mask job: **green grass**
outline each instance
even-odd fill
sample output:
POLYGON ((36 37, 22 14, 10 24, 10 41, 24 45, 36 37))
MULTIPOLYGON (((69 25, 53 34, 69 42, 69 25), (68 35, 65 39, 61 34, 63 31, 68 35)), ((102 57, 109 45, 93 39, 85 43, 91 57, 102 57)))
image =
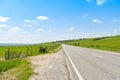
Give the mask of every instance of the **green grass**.
POLYGON ((78 40, 71 40, 63 41, 61 42, 67 44, 71 45, 84 47, 98 49, 111 51, 120 52, 120 35, 116 36, 112 36, 98 39, 99 40, 95 40, 95 38, 86 39, 80 40, 82 39, 78 40))
POLYGON ((56 52, 56 50, 59 51, 57 49, 62 45, 57 43, 51 42, 47 42, 49 43, 43 43, 34 45, 34 49, 38 50, 34 52, 33 55, 33 56, 45 54, 52 53, 56 52), (41 45, 42 47, 46 48, 46 52, 45 53, 41 52, 39 52, 39 49, 41 45))
POLYGON ((31 67, 31 63, 27 60, 23 59, 21 65, 20 64, 17 68, 16 66, 16 69, 13 74, 14 75, 15 75, 17 80, 29 80, 29 78, 33 73, 33 71, 31 67), (17 72, 17 76, 16 74, 17 72))
POLYGON ((38 55, 45 54, 45 53, 39 52, 39 50, 40 46, 45 47, 46 47, 46 51, 48 51, 46 53, 51 53, 55 51, 60 45, 60 44, 52 42, 47 42, 49 43, 44 43, 32 45, 24 46, 0 46, 0 58, 4 58, 5 56, 4 52, 5 54, 5 50, 6 52, 9 48, 11 53, 12 52, 14 51, 19 53, 20 52, 24 53, 23 54, 27 52, 27 48, 28 50, 29 48, 28 53, 32 53, 32 57, 33 56, 38 55), (32 52, 31 51, 32 49, 32 52))
POLYGON ((46 47, 47 47, 47 53, 53 53, 57 51, 55 50, 59 51, 57 50, 61 45, 57 43, 52 42, 50 43, 44 43, 40 44, 41 46, 46 47))
POLYGON ((21 60, 17 59, 14 59, 10 60, 6 60, 0 61, 0 72, 7 71, 7 70, 15 67, 21 64, 21 60))
MULTIPOLYGON (((1 72, 0 77, 0 79, 3 80, 4 80, 2 73, 4 72, 10 77, 11 77, 9 80, 13 77, 15 77, 16 80, 28 80, 31 75, 32 74, 33 74, 32 68, 31 67, 31 63, 27 60, 25 58, 23 59, 18 59, 2 60, 0 62, 0 74, 1 72)), ((52 53, 56 52, 61 49, 61 45, 57 43, 53 42, 47 42, 49 43, 44 43, 31 45, 23 46, 0 46, 0 58, 4 58, 5 57, 4 52, 8 50, 9 47, 10 52, 14 52, 13 51, 20 53, 18 52, 22 52, 23 54, 27 54, 26 53, 28 49, 28 53, 31 53, 32 50, 32 56, 41 55, 45 54, 52 53), (41 45, 43 47, 47 50, 46 51, 44 54, 44 52, 40 52, 39 50, 41 45)))
POLYGON ((12 59, 10 60, 0 61, 0 74, 1 72, 0 76, 1 80, 4 80, 5 79, 4 76, 5 75, 9 77, 7 78, 10 80, 13 78, 16 80, 28 80, 28 79, 32 74, 33 72, 31 67, 31 63, 25 59, 12 59), (3 73, 4 71, 4 74, 3 73))
POLYGON ((27 48, 30 48, 34 46, 29 45, 31 46, 0 46, 0 57, 2 57, 3 59, 5 51, 9 50, 8 49, 9 47, 10 51, 21 52, 26 52, 27 48))

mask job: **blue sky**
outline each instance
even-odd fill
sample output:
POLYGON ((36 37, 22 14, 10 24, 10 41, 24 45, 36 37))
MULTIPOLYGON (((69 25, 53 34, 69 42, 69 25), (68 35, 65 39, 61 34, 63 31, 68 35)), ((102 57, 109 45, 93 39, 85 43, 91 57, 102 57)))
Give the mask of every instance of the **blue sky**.
POLYGON ((94 37, 107 36, 112 35, 116 35, 120 34, 120 0, 0 0, 0 43, 39 43, 43 42, 60 40, 71 39, 81 38, 94 37))

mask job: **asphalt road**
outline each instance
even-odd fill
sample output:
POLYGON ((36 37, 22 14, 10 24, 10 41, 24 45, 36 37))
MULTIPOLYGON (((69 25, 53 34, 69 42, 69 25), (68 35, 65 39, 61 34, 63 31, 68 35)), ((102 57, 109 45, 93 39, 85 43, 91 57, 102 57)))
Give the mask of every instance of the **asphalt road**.
POLYGON ((79 78, 78 80, 120 80, 120 53, 109 52, 105 51, 97 50, 90 49, 78 47, 73 46, 63 45, 63 49, 64 49, 67 55, 71 60, 70 62, 72 62, 72 68, 73 66, 76 73, 79 78))

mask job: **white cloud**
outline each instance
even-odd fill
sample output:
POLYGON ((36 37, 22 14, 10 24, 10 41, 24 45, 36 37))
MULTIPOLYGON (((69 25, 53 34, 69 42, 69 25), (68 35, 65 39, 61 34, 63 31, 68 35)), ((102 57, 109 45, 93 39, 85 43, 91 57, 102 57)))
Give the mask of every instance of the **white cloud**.
MULTIPOLYGON (((107 3, 111 1, 112 0, 95 0, 97 5, 99 6, 100 5, 104 5, 102 4, 107 3)), ((93 0, 86 0, 87 2, 91 2, 93 0)))
POLYGON ((46 16, 37 16, 39 17, 35 17, 39 20, 44 21, 48 20, 48 17, 46 16))
POLYGON ((9 26, 6 24, 2 24, 1 23, 0 28, 5 28, 9 26))
POLYGON ((37 21, 33 20, 29 20, 27 19, 23 21, 26 23, 32 23, 37 24, 37 21))
POLYGON ((9 19, 9 17, 6 17, 0 16, 0 22, 4 22, 4 23, 8 21, 9 19))
POLYGON ((44 30, 42 28, 38 28, 35 32, 42 32, 44 30))
POLYGON ((92 22, 97 23, 103 23, 101 20, 97 19, 93 19, 92 22))
POLYGON ((101 4, 105 3, 106 0, 97 0, 96 3, 98 5, 103 5, 101 4))
POLYGON ((24 20, 24 22, 29 23, 34 23, 36 21, 32 20, 24 20))
POLYGON ((28 21, 28 23, 33 21, 31 20, 25 20, 23 21, 27 23, 28 21))
POLYGON ((22 26, 27 27, 31 27, 33 26, 29 24, 25 24, 22 26))
POLYGON ((72 31, 76 29, 74 27, 70 27, 69 30, 72 31))
POLYGON ((9 29, 8 32, 11 33, 17 33, 21 31, 22 29, 18 27, 13 27, 9 29))

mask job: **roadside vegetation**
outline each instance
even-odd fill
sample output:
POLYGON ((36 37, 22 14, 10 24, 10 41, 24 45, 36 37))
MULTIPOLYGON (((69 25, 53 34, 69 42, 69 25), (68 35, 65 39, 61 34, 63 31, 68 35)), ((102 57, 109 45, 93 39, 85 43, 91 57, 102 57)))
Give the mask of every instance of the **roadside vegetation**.
POLYGON ((28 79, 31 75, 32 74, 33 74, 32 68, 31 67, 31 63, 25 59, 12 59, 10 60, 6 60, 0 61, 0 80, 28 80, 28 79))
POLYGON ((110 36, 106 37, 94 38, 86 38, 74 40, 73 40, 59 41, 62 43, 71 45, 84 47, 98 49, 111 51, 120 52, 120 35, 116 35, 118 36, 110 36))
POLYGON ((31 67, 31 63, 30 63, 28 58, 25 57, 32 56, 41 55, 51 53, 57 52, 61 47, 61 45, 57 43, 53 42, 47 42, 49 43, 44 43, 31 45, 15 46, 0 46, 0 80, 28 80, 31 75, 32 73, 33 75, 33 71, 31 67), (6 56, 8 57, 9 55, 9 58, 6 58, 6 61, 5 58, 6 55, 5 54, 6 52, 10 54, 6 56))
POLYGON ((5 56, 5 51, 8 51, 8 48, 10 52, 20 53, 21 51, 22 55, 23 55, 27 53, 32 54, 30 56, 40 55, 43 54, 56 52, 57 49, 61 47, 61 45, 57 43, 53 42, 47 42, 49 43, 45 43, 30 45, 16 46, 0 46, 0 58, 4 58, 5 56))

